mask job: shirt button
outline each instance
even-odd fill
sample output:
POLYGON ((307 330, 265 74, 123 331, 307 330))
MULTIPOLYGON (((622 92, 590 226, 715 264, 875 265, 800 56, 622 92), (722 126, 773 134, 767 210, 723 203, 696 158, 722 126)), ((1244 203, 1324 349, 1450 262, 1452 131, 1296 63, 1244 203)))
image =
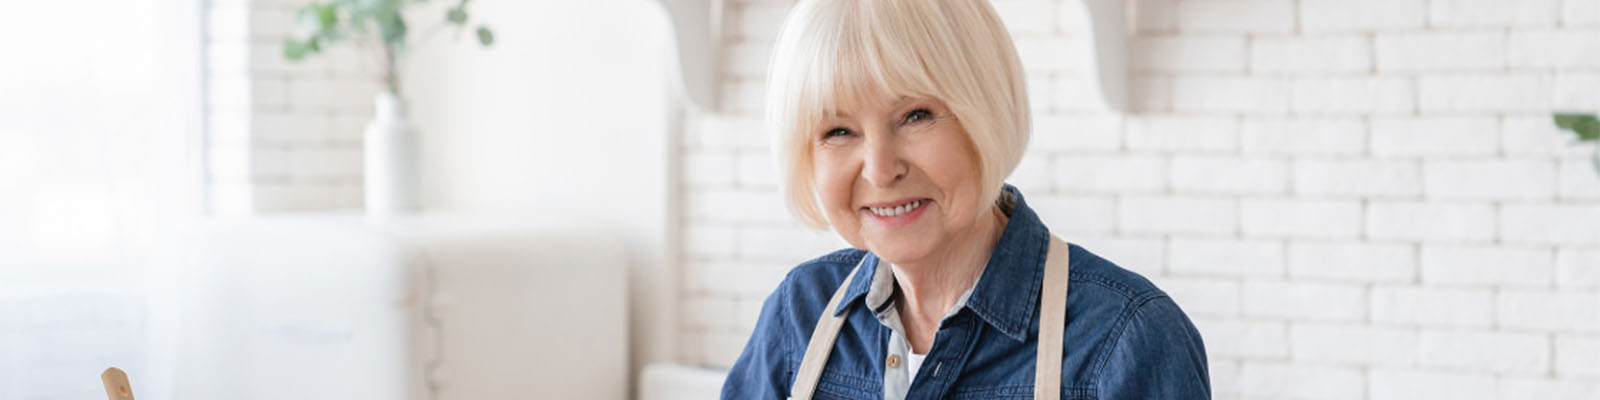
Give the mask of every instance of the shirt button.
POLYGON ((901 360, 899 355, 889 355, 887 358, 887 366, 890 368, 899 368, 901 360))

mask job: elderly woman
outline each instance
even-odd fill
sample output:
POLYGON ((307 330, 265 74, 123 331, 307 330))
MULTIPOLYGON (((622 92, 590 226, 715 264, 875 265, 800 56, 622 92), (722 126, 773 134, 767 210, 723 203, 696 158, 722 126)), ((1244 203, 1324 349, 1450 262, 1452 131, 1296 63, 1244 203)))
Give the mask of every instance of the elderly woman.
POLYGON ((1084 249, 1053 237, 1015 187, 1003 183, 1024 154, 1031 125, 1023 71, 1011 40, 993 9, 983 0, 801 0, 791 12, 779 38, 769 75, 767 112, 789 208, 801 220, 817 228, 830 228, 853 246, 798 265, 766 300, 756 328, 724 383, 723 399, 925 399, 946 398, 1197 399, 1211 396, 1206 359, 1200 335, 1176 303, 1148 280, 1084 249))

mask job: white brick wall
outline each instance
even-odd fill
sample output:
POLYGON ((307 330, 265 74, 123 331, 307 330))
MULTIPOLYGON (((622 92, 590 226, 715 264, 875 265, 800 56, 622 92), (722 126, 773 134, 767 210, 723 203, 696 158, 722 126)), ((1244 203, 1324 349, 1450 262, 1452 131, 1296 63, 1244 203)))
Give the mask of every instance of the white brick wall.
POLYGON ((212 138, 209 156, 213 165, 238 166, 209 171, 213 210, 221 215, 290 211, 357 209, 361 207, 361 137, 366 121, 371 118, 371 99, 381 88, 372 64, 345 43, 296 63, 283 59, 281 44, 293 28, 293 9, 308 2, 297 0, 230 0, 207 2, 210 31, 207 36, 208 112, 213 122, 207 134, 212 138))
MULTIPOLYGON (((1588 167, 1585 153, 1549 124, 1552 109, 1600 110, 1600 52, 1573 50, 1600 46, 1600 0, 1135 0, 1129 44, 1131 110, 1118 114, 1083 111, 1082 76, 1074 51, 1087 44, 1074 2, 1066 0, 993 0, 1024 52, 1036 103, 1033 147, 1014 179, 1055 231, 1157 281, 1191 314, 1207 340, 1216 398, 1404 399, 1423 398, 1600 398, 1600 269, 1600 178, 1588 167)), ((792 264, 843 245, 829 233, 806 233, 783 213, 760 128, 760 72, 787 0, 726 2, 724 101, 716 110, 686 117, 684 148, 684 361, 711 366, 731 364, 749 331, 760 302, 792 264)))

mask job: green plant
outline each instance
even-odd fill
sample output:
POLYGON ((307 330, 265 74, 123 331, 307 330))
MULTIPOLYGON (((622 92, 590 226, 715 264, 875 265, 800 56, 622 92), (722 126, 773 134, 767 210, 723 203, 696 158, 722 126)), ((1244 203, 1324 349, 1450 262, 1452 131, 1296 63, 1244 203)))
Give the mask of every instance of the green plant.
POLYGON ((1578 142, 1593 142, 1595 146, 1595 152, 1592 158, 1592 164, 1596 171, 1600 174, 1600 121, 1595 114, 1565 113, 1558 113, 1554 115, 1554 123, 1562 129, 1573 132, 1577 136, 1578 142))
MULTIPOLYGON (((310 55, 324 51, 331 45, 346 41, 369 47, 375 44, 381 48, 382 80, 387 90, 398 95, 400 91, 398 74, 399 60, 406 51, 409 27, 402 12, 405 8, 426 3, 428 0, 333 0, 329 2, 314 2, 297 9, 295 14, 296 32, 284 40, 283 55, 287 60, 298 61, 310 55)), ((424 33, 421 39, 427 39, 444 27, 453 26, 459 31, 467 26, 468 16, 466 9, 469 0, 459 0, 455 5, 448 8, 442 21, 424 33)), ((477 41, 485 48, 495 42, 491 29, 479 24, 474 31, 477 41)))

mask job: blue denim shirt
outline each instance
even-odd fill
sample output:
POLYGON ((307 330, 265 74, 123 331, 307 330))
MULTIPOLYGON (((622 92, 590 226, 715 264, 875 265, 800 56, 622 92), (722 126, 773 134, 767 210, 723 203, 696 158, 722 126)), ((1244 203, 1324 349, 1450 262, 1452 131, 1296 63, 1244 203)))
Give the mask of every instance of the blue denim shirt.
MULTIPOLYGON (((1062 399, 1210 399, 1210 387, 1205 350, 1199 333, 1176 303, 1148 280, 1074 244, 1070 246, 1070 277, 1061 386, 1062 399)), ((1017 200, 1010 218, 964 308, 941 322, 932 346, 907 395, 907 399, 1032 399, 1039 298, 1050 233, 1012 185, 1005 188, 1017 200)), ((731 370, 722 389, 722 399, 786 399, 818 317, 849 271, 861 261, 861 267, 839 307, 829 313, 849 312, 818 385, 815 399, 882 399, 889 331, 863 303, 879 259, 864 250, 844 249, 803 263, 794 268, 765 302, 754 332, 731 370)))

